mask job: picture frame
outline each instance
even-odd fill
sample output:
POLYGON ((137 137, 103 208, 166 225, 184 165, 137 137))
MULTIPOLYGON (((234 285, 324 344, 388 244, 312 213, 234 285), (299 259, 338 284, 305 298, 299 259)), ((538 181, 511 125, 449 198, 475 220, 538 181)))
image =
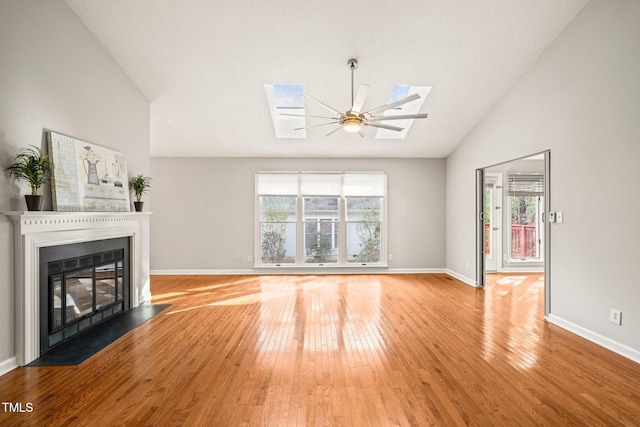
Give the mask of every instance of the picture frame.
POLYGON ((53 211, 80 212, 130 212, 130 195, 128 187, 128 179, 126 158, 119 152, 93 144, 53 131, 47 131, 47 141, 49 154, 54 164, 54 169, 51 180, 53 211))

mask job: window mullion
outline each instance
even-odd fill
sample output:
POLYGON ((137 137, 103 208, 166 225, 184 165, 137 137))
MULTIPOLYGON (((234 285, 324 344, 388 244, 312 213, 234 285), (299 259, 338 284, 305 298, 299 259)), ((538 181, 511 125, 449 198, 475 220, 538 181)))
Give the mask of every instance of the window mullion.
POLYGON ((304 258, 305 254, 304 247, 305 232, 304 225, 303 198, 298 194, 296 201, 296 265, 300 266, 304 264, 304 258))
POLYGON ((339 234, 339 252, 339 265, 343 266, 347 264, 347 238, 346 215, 346 202, 344 196, 339 198, 339 222, 338 226, 339 234))

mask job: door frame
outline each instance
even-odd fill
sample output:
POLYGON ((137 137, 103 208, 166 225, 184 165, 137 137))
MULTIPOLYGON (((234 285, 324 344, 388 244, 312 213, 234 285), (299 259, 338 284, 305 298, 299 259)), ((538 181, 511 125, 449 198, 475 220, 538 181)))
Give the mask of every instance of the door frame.
MULTIPOLYGON (((503 269, 502 255, 504 250, 503 245, 504 199, 502 191, 502 173, 487 173, 485 170, 485 186, 494 184, 491 189, 490 222, 489 230, 491 234, 490 239, 490 254, 485 254, 485 271, 499 272, 503 269), (491 268, 493 266, 496 268, 491 268)), ((487 189, 485 187, 485 198, 487 189)))
POLYGON ((485 218, 484 203, 485 169, 511 162, 542 154, 544 155, 544 169, 545 173, 544 190, 544 208, 542 214, 544 225, 544 296, 545 318, 551 313, 551 229, 547 220, 549 216, 547 212, 551 212, 551 187, 550 183, 551 179, 550 168, 551 157, 550 150, 546 150, 539 152, 476 169, 476 286, 481 288, 485 286, 486 280, 486 269, 484 244, 485 234, 485 227, 484 222, 485 218))

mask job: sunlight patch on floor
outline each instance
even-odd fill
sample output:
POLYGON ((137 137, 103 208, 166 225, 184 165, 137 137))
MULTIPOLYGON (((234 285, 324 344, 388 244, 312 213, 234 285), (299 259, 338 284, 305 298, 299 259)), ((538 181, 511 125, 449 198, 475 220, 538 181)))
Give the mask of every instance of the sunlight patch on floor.
POLYGON ((163 299, 186 295, 189 294, 186 292, 170 292, 166 293, 157 295, 153 295, 153 301, 156 302, 163 299))
POLYGON ((261 303, 265 301, 281 298, 291 294, 288 292, 271 292, 267 294, 263 293, 256 293, 232 298, 224 299, 224 300, 198 306, 190 307, 184 309, 171 311, 166 313, 167 315, 180 313, 208 307, 225 306, 250 305, 261 303))
POLYGON ((503 286, 517 286, 524 282, 527 278, 529 276, 506 276, 501 278, 496 281, 497 284, 503 286))
POLYGON ((227 299, 209 304, 209 305, 214 306, 241 305, 251 305, 259 303, 266 301, 280 298, 285 297, 290 295, 290 292, 271 292, 267 293, 261 292, 256 293, 227 299))
POLYGON ((246 278, 238 278, 221 283, 216 283, 211 285, 203 286, 198 287, 189 289, 189 291, 193 291, 195 292, 199 291, 203 291, 221 288, 236 285, 242 284, 255 281, 255 277, 251 276, 246 278))

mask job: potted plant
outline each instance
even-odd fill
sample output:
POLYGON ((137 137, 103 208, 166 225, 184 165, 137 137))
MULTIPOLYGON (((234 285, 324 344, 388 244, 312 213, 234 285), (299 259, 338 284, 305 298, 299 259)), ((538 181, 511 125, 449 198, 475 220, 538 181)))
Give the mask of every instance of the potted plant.
POLYGON ((149 189, 151 186, 151 177, 146 177, 140 174, 132 178, 129 182, 129 188, 131 192, 135 195, 136 201, 134 201, 135 211, 139 212, 143 210, 143 202, 141 200, 143 194, 149 191, 149 189))
POLYGON ((42 195, 37 194, 38 190, 51 176, 54 166, 52 161, 47 154, 43 154, 38 147, 32 146, 29 148, 24 148, 16 155, 15 162, 5 170, 10 172, 11 177, 20 180, 24 180, 28 182, 31 188, 31 194, 25 195, 25 200, 29 211, 37 211, 41 210, 42 202, 42 195))

